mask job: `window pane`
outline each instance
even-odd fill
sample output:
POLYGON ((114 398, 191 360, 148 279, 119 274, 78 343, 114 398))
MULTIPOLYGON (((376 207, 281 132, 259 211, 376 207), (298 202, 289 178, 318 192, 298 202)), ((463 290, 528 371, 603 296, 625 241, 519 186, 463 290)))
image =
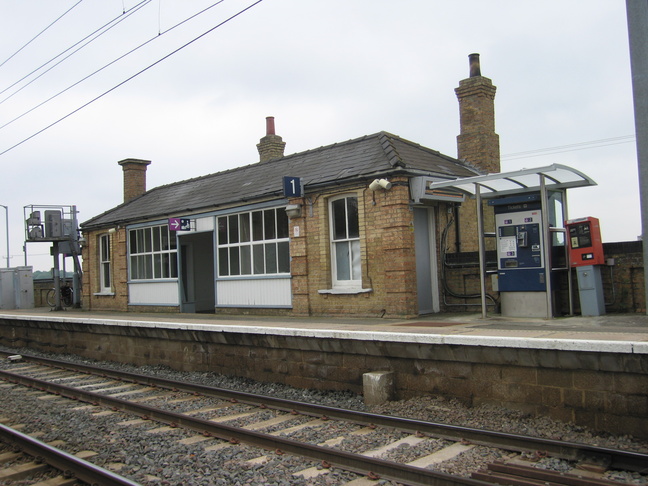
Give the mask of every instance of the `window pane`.
POLYGON ((131 254, 136 253, 136 249, 137 247, 136 242, 137 240, 136 235, 136 231, 134 230, 130 230, 129 233, 129 250, 131 254))
POLYGON ((107 288, 111 287, 110 286, 110 264, 106 263, 102 264, 102 276, 103 278, 102 287, 107 288))
POLYGON ((252 213, 252 217, 253 241, 259 241, 263 239, 263 215, 261 211, 256 211, 252 213))
POLYGON ((222 245, 227 244, 228 240, 227 239, 227 218, 225 217, 219 217, 218 220, 218 244, 222 245))
POLYGON ((290 273, 290 265, 289 242, 278 242, 278 263, 279 267, 278 269, 279 273, 290 273))
POLYGON ((265 273, 264 254, 263 245, 253 245, 253 264, 254 274, 261 274, 265 273))
POLYGON ((360 241, 356 240, 350 242, 351 248, 351 254, 352 276, 352 280, 361 280, 361 262, 360 241))
POLYGON ((346 224, 346 220, 345 199, 339 199, 332 202, 333 220, 333 240, 346 239, 347 237, 346 224))
POLYGON ((143 257, 143 261, 145 266, 144 274, 144 278, 149 279, 153 278, 153 274, 152 267, 153 269, 152 255, 146 255, 143 257))
POLYGON ((350 273, 349 242, 339 242, 335 244, 336 268, 337 276, 337 280, 350 280, 350 273))
POLYGON ((131 257, 130 260, 130 274, 131 272, 130 278, 132 279, 136 279, 138 278, 137 265, 137 257, 131 257))
POLYGON ((238 217, 235 215, 228 217, 229 225, 229 229, 228 233, 229 237, 229 243, 237 243, 239 240, 239 232, 238 217))
POLYGON ((161 278, 162 276, 162 258, 161 254, 158 253, 153 255, 153 264, 154 278, 161 278))
POLYGON ((271 239, 275 239, 276 237, 275 209, 269 210, 264 210, 264 234, 266 240, 271 239))
POLYGON ((110 239, 108 235, 103 235, 101 238, 101 261, 106 262, 110 260, 110 239))
POLYGON ((178 277, 177 266, 177 252, 173 252, 169 254, 170 256, 170 277, 172 278, 176 278, 178 277))
POLYGON ((240 275, 240 267, 239 250, 238 246, 229 248, 230 252, 230 275, 240 275))
POLYGON ((161 256, 161 278, 169 278, 170 274, 169 270, 169 266, 170 254, 168 253, 162 253, 161 256))
POLYGON ((276 213, 277 219, 277 238, 289 238, 289 221, 285 209, 277 209, 276 213))
POLYGON ((152 246, 151 235, 152 231, 151 228, 147 228, 143 230, 144 240, 144 246, 143 251, 146 252, 151 252, 152 250, 152 246))
POLYGON ((228 253, 228 248, 219 248, 218 253, 218 274, 221 276, 229 276, 228 253))
POLYGON ((168 228, 168 225, 166 225, 162 227, 162 231, 166 234, 169 240, 169 246, 170 250, 177 250, 177 240, 176 235, 175 233, 171 234, 168 228))
POLYGON ((348 233, 348 238, 358 238, 359 236, 358 206, 358 202, 356 197, 349 197, 347 200, 348 233))
POLYGON ((240 242, 250 242, 250 213, 244 213, 239 215, 240 231, 240 242))
POLYGON ((138 256, 137 258, 138 274, 140 279, 145 279, 146 277, 146 267, 145 256, 138 256))
MULTIPOLYGON (((160 229, 161 236, 161 240, 160 249, 164 251, 168 250, 170 245, 170 241, 168 227, 163 225, 160 229)), ((171 239, 175 240, 175 236, 171 239)))
POLYGON ((160 251, 161 249, 160 228, 161 227, 154 227, 153 229, 152 227, 153 237, 153 251, 160 251))
POLYGON ((241 275, 250 275, 252 267, 251 256, 251 246, 240 246, 241 271, 241 275))
POLYGON ((266 262, 266 274, 277 274, 277 252, 276 243, 265 244, 266 262))

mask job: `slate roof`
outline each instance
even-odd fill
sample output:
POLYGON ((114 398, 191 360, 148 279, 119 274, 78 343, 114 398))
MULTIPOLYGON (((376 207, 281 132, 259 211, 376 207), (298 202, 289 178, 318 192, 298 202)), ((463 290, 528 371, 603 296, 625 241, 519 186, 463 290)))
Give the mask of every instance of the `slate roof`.
POLYGON ((252 201, 282 198, 282 176, 301 177, 306 193, 318 187, 341 184, 398 174, 435 176, 445 180, 481 175, 478 170, 458 160, 386 132, 379 133, 271 160, 153 188, 142 195, 105 212, 81 224, 84 230, 167 217, 186 215, 252 201))

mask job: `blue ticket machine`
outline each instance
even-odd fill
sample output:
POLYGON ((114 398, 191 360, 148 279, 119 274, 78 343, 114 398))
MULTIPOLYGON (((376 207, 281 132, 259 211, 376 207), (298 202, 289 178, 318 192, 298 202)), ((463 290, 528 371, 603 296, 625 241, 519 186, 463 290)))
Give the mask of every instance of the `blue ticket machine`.
POLYGON ((500 294, 502 315, 516 317, 542 317, 546 315, 547 303, 547 266, 545 260, 542 205, 539 194, 533 193, 488 200, 489 205, 493 206, 495 214, 498 270, 497 285, 500 294))

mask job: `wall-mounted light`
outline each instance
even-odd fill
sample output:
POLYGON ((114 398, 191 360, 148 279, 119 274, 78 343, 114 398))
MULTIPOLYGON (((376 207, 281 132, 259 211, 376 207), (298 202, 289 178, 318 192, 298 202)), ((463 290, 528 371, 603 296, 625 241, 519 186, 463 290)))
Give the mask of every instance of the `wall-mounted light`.
POLYGON ((386 179, 376 179, 369 185, 369 189, 375 192, 376 191, 380 189, 387 190, 388 190, 392 187, 392 183, 390 182, 386 179))
POLYGON ((289 219, 292 219, 301 217, 302 213, 302 205, 300 204, 290 204, 292 205, 287 205, 285 209, 287 215, 289 219))

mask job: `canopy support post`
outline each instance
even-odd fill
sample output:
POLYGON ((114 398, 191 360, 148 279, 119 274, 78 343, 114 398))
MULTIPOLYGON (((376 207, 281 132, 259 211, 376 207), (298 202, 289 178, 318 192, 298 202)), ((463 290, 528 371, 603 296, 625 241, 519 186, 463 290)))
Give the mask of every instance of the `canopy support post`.
POLYGON ((486 273, 485 268, 485 254, 484 233, 483 210, 480 185, 475 183, 475 193, 477 208, 476 206, 477 220, 477 233, 478 239, 479 261, 480 283, 482 318, 487 318, 487 313, 486 295, 485 280, 486 273))

